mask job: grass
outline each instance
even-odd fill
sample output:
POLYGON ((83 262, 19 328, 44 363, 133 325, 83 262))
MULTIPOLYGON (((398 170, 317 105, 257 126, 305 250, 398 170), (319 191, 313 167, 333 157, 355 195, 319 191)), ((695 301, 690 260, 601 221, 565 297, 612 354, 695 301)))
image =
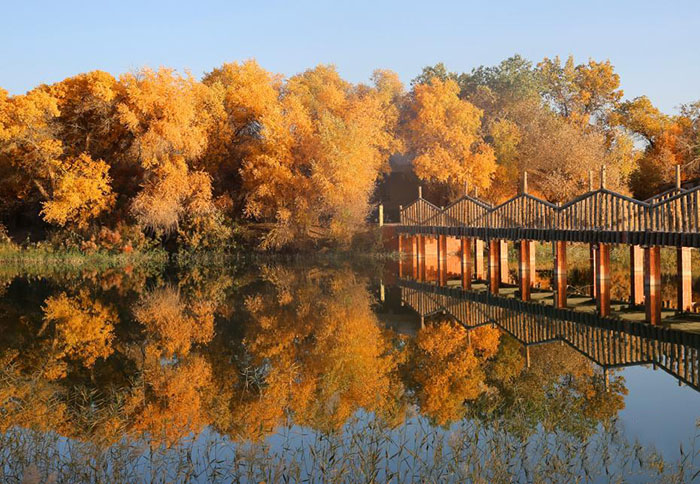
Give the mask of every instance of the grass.
POLYGON ((582 438, 565 433, 540 431, 526 438, 514 437, 496 423, 490 426, 465 419, 447 429, 436 427, 423 418, 412 418, 394 429, 371 415, 359 413, 338 432, 324 433, 291 425, 279 430, 274 442, 235 442, 209 429, 197 436, 192 436, 172 445, 163 445, 145 434, 137 439, 125 438, 105 449, 93 444, 65 438, 54 433, 14 428, 0 436, 0 480, 9 483, 175 482, 298 483, 415 483, 604 482, 661 482, 676 483, 697 482, 697 437, 682 449, 677 462, 665 462, 657 452, 627 440, 617 424, 607 430, 600 427, 594 435, 582 438))
POLYGON ((99 271, 117 268, 136 267, 162 267, 168 262, 168 254, 163 249, 150 249, 146 251, 121 252, 99 251, 83 252, 76 249, 55 249, 48 244, 36 244, 25 246, 20 246, 10 243, 0 241, 0 275, 7 276, 29 275, 36 276, 42 276, 60 273, 76 273, 87 269, 99 271))

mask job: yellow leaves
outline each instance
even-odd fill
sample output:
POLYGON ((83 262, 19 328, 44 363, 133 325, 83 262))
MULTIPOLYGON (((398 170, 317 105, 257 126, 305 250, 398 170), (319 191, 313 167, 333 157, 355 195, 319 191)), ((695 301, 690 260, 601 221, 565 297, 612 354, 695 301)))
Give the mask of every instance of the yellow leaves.
POLYGON ((157 71, 143 69, 135 74, 126 74, 120 77, 120 83, 125 91, 117 108, 119 121, 123 123, 133 137, 131 155, 146 169, 156 168, 167 162, 172 155, 180 156, 186 160, 191 160, 201 155, 206 146, 206 131, 198 116, 199 98, 195 80, 190 76, 182 77, 170 69, 161 68, 157 71))
POLYGON ((462 187, 466 181, 485 189, 490 185, 492 176, 496 168, 495 157, 492 149, 482 141, 480 133, 482 111, 470 103, 459 98, 459 87, 454 80, 441 81, 435 77, 429 84, 417 84, 414 88, 408 108, 408 118, 405 125, 405 135, 408 150, 415 155, 414 165, 417 176, 426 181, 454 187, 462 187))
POLYGON ((179 355, 187 355, 194 344, 210 342, 213 336, 214 318, 213 306, 204 302, 187 307, 182 300, 178 291, 171 287, 161 287, 143 295, 134 310, 135 317, 144 327, 146 332, 153 341, 159 354, 166 356, 179 355))
POLYGON ((246 199, 246 214, 250 217, 275 221, 276 227, 265 242, 270 246, 284 245, 294 238, 307 239, 317 236, 328 236, 343 241, 364 221, 369 211, 368 202, 379 174, 385 167, 389 156, 398 145, 392 133, 398 118, 396 107, 391 101, 400 94, 399 80, 387 73, 376 73, 375 81, 379 87, 354 86, 341 79, 332 66, 318 66, 288 80, 276 103, 278 107, 257 118, 260 123, 261 140, 257 141, 259 147, 243 162, 241 173, 246 199))
POLYGON ((110 208, 114 200, 110 184, 110 179, 108 174, 109 166, 101 160, 94 161, 86 154, 82 154, 78 157, 61 163, 54 191, 51 199, 43 203, 42 215, 47 222, 63 226, 70 223, 82 228, 86 227, 90 221, 106 210, 110 208))
POLYGON ((107 358, 113 351, 111 344, 113 337, 114 325, 117 321, 117 315, 114 310, 91 298, 88 293, 83 292, 74 297, 70 297, 65 293, 50 297, 45 301, 44 312, 44 321, 55 325, 56 339, 55 346, 56 350, 55 359, 59 360, 65 357, 74 360, 79 360, 85 367, 91 367, 98 358, 107 358))
POLYGON ((500 336, 497 330, 490 328, 481 328, 473 332, 468 339, 466 329, 452 322, 446 322, 427 326, 421 330, 415 340, 414 354, 409 370, 418 387, 418 396, 422 412, 432 418, 440 425, 444 425, 463 416, 465 412, 464 402, 478 397, 485 389, 483 366, 483 361, 495 355, 498 348, 500 336))
POLYGON ((569 56, 565 64, 561 66, 561 61, 558 56, 553 59, 546 58, 537 65, 545 88, 546 97, 557 107, 564 116, 584 125, 588 123, 591 116, 596 115, 606 115, 622 99, 623 91, 619 89, 620 79, 609 60, 602 62, 597 62, 590 58, 587 64, 574 65, 573 56, 569 56))

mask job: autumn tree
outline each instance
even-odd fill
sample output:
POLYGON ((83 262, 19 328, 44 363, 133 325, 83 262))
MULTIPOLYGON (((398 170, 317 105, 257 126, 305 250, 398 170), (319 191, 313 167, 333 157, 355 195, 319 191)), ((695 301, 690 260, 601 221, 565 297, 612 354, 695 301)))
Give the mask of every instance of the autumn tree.
POLYGON ((117 106, 118 119, 129 133, 131 141, 126 154, 144 170, 142 189, 134 199, 132 205, 132 212, 140 224, 158 234, 171 233, 180 229, 183 223, 190 224, 190 230, 214 230, 208 225, 213 221, 220 225, 217 208, 213 205, 210 175, 203 171, 194 169, 195 164, 205 151, 208 142, 206 119, 201 118, 202 104, 207 98, 207 91, 190 76, 182 76, 169 69, 160 68, 157 72, 146 68, 135 74, 126 74, 119 79, 123 89, 123 96, 117 106))
POLYGON ((700 159, 700 116, 698 110, 698 103, 681 106, 680 114, 672 116, 661 113, 647 97, 643 96, 621 103, 611 120, 625 128, 638 137, 645 145, 644 152, 639 162, 639 166, 631 176, 630 185, 632 190, 637 197, 645 199, 659 192, 663 187, 673 182, 676 164, 683 167, 683 175, 687 177, 700 174, 700 167, 698 163, 700 159))
POLYGON ((482 369, 485 362, 496 354, 500 337, 498 330, 491 328, 480 328, 475 330, 468 337, 467 330, 451 321, 442 321, 427 326, 419 332, 407 364, 407 371, 418 398, 418 403, 423 414, 429 417, 439 425, 445 425, 462 418, 466 413, 465 402, 474 400, 486 391, 485 374, 482 369))
POLYGON ((572 120, 587 123, 595 119, 604 121, 606 116, 614 109, 623 96, 623 92, 620 88, 620 79, 609 60, 601 62, 589 59, 588 63, 575 65, 573 56, 569 56, 563 65, 558 56, 553 59, 546 58, 537 65, 541 76, 544 97, 561 115, 572 120))
POLYGON ((41 213, 47 222, 63 226, 69 224, 84 229, 92 220, 111 207, 113 201, 112 190, 107 164, 101 160, 93 160, 89 155, 72 146, 66 149, 61 137, 60 102, 51 92, 51 88, 38 88, 24 95, 8 98, 3 95, 0 105, 0 170, 7 174, 2 183, 2 193, 9 204, 16 203, 20 200, 41 204, 43 208, 41 213))
POLYGON ((416 175, 427 183, 438 185, 453 194, 463 188, 465 183, 484 189, 489 187, 496 166, 493 148, 483 141, 481 133, 482 111, 470 103, 459 98, 459 85, 452 79, 444 81, 434 77, 429 84, 415 84, 407 103, 403 128, 407 151, 413 156, 413 164, 416 175))
POLYGON ((363 225, 369 212, 369 200, 377 180, 396 144, 390 133, 395 120, 386 102, 388 98, 376 87, 355 86, 341 79, 333 66, 319 66, 289 79, 285 87, 280 108, 284 114, 283 123, 278 126, 270 122, 262 127, 264 149, 245 160, 241 171, 246 198, 246 213, 250 218, 274 222, 275 226, 264 241, 264 247, 279 247, 296 239, 306 241, 321 237, 328 237, 346 243, 356 229, 363 225))

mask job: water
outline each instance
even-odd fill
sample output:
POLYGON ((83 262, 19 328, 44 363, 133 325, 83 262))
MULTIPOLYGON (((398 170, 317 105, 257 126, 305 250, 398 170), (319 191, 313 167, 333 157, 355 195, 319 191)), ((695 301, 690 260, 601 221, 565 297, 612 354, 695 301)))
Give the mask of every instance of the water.
POLYGON ((0 466, 2 482, 612 482, 693 482, 700 467, 698 368, 698 346, 696 337, 598 320, 592 315, 564 313, 505 299, 398 278, 396 264, 364 261, 326 262, 309 265, 271 262, 234 267, 197 267, 148 272, 138 270, 35 276, 4 275, 0 283, 0 466))

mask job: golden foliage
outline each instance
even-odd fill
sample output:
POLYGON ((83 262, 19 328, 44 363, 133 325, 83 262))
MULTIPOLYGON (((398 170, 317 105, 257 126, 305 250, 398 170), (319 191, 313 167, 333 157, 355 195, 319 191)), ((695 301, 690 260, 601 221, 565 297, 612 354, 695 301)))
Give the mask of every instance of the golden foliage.
POLYGON ((65 358, 80 361, 85 367, 91 367, 98 358, 107 358, 113 351, 112 345, 114 326, 117 320, 116 312, 111 308, 95 300, 85 291, 74 297, 70 297, 65 293, 61 293, 57 296, 52 296, 46 299, 44 309, 44 320, 46 324, 52 323, 55 327, 55 340, 53 348, 56 361, 65 358))
POLYGON ((416 175, 424 181, 461 189, 466 182, 483 189, 490 187, 492 176, 496 168, 495 157, 492 147, 483 142, 480 136, 482 111, 470 103, 459 98, 459 87, 454 80, 441 81, 435 77, 429 84, 415 84, 407 109, 408 113, 405 123, 405 135, 408 151, 415 155, 414 164, 416 175))
POLYGON ((47 222, 63 226, 70 223, 82 228, 86 227, 88 222, 110 208, 114 200, 111 189, 108 172, 109 168, 107 164, 100 160, 94 161, 86 154, 81 154, 80 156, 67 162, 63 163, 62 169, 57 178, 56 185, 51 199, 43 203, 42 215, 47 222))
POLYGON ((411 360, 410 373, 418 388, 418 399, 422 412, 433 419, 438 425, 445 425, 464 416, 466 412, 465 401, 474 400, 486 390, 483 362, 494 356, 498 348, 500 337, 498 330, 490 328, 479 328, 473 331, 469 338, 465 329, 450 321, 427 326, 419 332, 415 340, 414 354, 411 360))
POLYGON ((138 322, 142 324, 149 339, 153 342, 155 350, 160 354, 170 357, 174 355, 188 355, 193 345, 210 341, 213 335, 214 311, 212 304, 205 301, 199 301, 187 306, 183 301, 177 289, 169 286, 163 286, 143 295, 134 309, 134 314, 138 322))

